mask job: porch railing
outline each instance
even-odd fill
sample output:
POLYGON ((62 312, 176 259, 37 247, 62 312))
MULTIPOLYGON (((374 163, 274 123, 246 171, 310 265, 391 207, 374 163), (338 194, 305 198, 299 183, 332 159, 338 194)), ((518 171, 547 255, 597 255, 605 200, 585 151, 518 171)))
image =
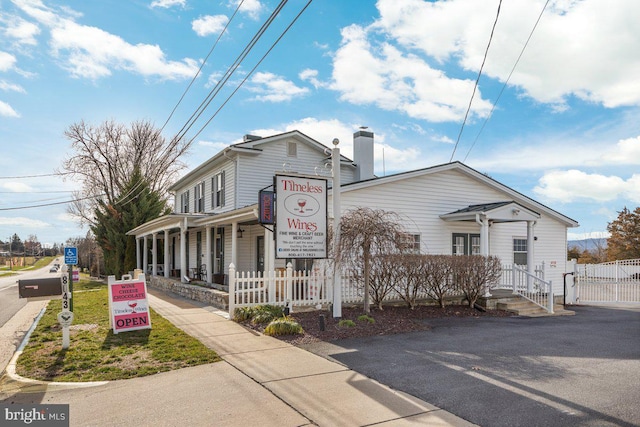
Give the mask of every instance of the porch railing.
POLYGON ((513 293, 521 296, 546 310, 550 313, 554 313, 554 303, 552 282, 544 280, 513 264, 511 271, 511 276, 513 293))
MULTIPOLYGON (((262 272, 238 272, 232 263, 229 267, 229 312, 232 317, 236 308, 266 304, 280 306, 315 306, 333 303, 333 273, 331 268, 306 271, 294 271, 290 262, 285 270, 262 272)), ((503 266, 502 280, 496 287, 509 288, 553 314, 553 302, 551 282, 543 281, 544 266, 539 266, 536 270, 536 275, 529 274, 526 270, 514 265, 503 266)), ((364 291, 362 284, 347 274, 343 274, 341 290, 343 303, 359 303, 363 301, 364 291)), ((402 301, 400 295, 395 291, 391 291, 384 297, 384 301, 402 301)), ((421 291, 416 297, 420 298, 430 298, 427 294, 421 291)), ((460 296, 461 292, 451 292, 449 296, 460 296)))

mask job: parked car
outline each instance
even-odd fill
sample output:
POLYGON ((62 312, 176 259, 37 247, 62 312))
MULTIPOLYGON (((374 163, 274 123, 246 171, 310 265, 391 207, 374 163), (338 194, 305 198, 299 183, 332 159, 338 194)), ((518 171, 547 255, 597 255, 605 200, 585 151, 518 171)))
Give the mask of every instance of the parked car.
POLYGON ((51 273, 57 273, 58 271, 58 267, 54 266, 52 266, 49 271, 51 273))

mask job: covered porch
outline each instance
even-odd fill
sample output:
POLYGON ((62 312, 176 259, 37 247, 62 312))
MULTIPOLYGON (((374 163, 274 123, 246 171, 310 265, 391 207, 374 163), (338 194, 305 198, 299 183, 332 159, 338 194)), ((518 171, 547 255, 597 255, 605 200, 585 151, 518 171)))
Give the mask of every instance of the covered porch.
MULTIPOLYGON (((489 203, 472 205, 446 214, 440 215, 441 219, 447 222, 472 222, 477 223, 480 227, 480 242, 479 255, 487 256, 491 255, 490 244, 490 232, 492 225, 500 223, 526 222, 526 235, 527 247, 526 260, 527 270, 531 277, 535 277, 536 273, 535 261, 535 243, 534 228, 537 220, 540 219, 540 214, 529 209, 513 201, 504 201, 489 203)), ((491 296, 487 287, 487 292, 484 296, 491 296)))
MULTIPOLYGON (((271 232, 257 225, 257 205, 219 214, 169 214, 146 223, 126 233, 136 238, 136 267, 149 275, 177 279, 183 283, 188 283, 195 280, 210 284, 223 284, 227 281, 228 265, 232 263, 238 265, 240 259, 246 258, 246 254, 242 252, 242 238, 247 231, 259 228, 267 243, 267 236, 272 236, 271 232)), ((265 251, 269 245, 265 245, 265 251)))

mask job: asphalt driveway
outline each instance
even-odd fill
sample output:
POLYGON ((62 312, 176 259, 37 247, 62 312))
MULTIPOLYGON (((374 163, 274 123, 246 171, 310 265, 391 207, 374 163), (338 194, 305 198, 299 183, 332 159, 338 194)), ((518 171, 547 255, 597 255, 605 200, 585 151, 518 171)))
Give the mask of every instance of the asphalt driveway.
POLYGON ((617 308, 573 306, 576 316, 536 318, 457 318, 426 320, 433 330, 406 334, 339 341, 335 344, 322 343, 309 346, 308 350, 336 360, 359 372, 394 388, 411 394, 481 426, 640 426, 640 307, 617 308))

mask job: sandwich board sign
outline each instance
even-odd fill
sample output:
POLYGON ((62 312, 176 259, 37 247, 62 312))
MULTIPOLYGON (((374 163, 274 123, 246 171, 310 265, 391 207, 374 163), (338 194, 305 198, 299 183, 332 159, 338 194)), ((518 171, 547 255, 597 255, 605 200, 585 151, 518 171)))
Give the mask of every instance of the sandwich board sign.
POLYGON ((149 313, 149 306, 148 302, 146 282, 144 274, 140 274, 137 279, 132 279, 130 275, 123 275, 121 280, 117 281, 114 276, 108 276, 108 288, 110 319, 114 334, 130 331, 144 329, 151 329, 151 319, 149 313))

